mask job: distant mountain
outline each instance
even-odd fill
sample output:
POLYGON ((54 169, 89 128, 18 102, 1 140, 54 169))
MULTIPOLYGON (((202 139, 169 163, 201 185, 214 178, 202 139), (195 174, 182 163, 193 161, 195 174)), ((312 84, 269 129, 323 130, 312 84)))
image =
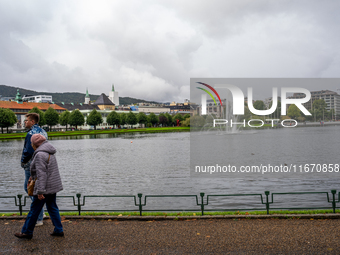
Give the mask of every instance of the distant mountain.
MULTIPOLYGON (((21 95, 21 96, 28 95, 48 95, 52 96, 52 98, 53 102, 58 103, 64 102, 65 103, 76 103, 74 104, 84 103, 85 97, 85 93, 71 92, 61 93, 39 92, 25 89, 11 86, 4 85, 0 85, 0 96, 5 97, 15 97, 17 93, 18 88, 21 95)), ((132 104, 145 102, 146 103, 157 103, 159 102, 149 101, 128 97, 121 97, 119 99, 120 101, 120 105, 128 105, 132 104)), ((99 95, 91 95, 90 93, 90 101, 94 101, 98 99, 99 95)))

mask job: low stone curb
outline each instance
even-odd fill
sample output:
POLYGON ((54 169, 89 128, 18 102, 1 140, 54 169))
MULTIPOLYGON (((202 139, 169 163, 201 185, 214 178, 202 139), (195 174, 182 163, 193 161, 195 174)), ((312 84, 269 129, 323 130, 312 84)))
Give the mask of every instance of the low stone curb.
MULTIPOLYGON (((109 220, 109 219, 113 220, 126 221, 130 220, 141 221, 146 221, 177 220, 201 220, 224 219, 340 219, 340 214, 272 214, 270 215, 216 215, 194 216, 109 216, 105 215, 99 216, 63 216, 62 215, 63 219, 72 220, 80 219, 89 220, 95 219, 96 220, 109 220)), ((25 219, 27 216, 1 216, 0 220, 18 220, 25 219)), ((49 219, 48 215, 45 219, 49 219)))

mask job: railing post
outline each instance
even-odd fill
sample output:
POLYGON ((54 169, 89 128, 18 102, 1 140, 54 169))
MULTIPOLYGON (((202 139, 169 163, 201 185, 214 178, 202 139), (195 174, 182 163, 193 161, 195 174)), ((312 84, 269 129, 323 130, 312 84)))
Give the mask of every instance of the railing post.
POLYGON ((201 199, 201 211, 203 217, 204 214, 204 201, 203 196, 204 198, 205 193, 201 192, 203 193, 200 193, 201 199))
POLYGON ((22 195, 20 194, 18 195, 17 195, 19 202, 19 208, 20 216, 22 216, 22 205, 21 201, 22 195))
POLYGON ((336 190, 331 190, 332 196, 332 203, 333 213, 335 213, 336 204, 335 199, 336 190))
POLYGON ((80 217, 81 214, 81 207, 80 200, 81 194, 79 193, 76 194, 78 202, 77 206, 78 208, 78 213, 80 217))
POLYGON ((142 193, 138 193, 139 203, 139 208, 140 216, 142 216, 142 205, 141 201, 142 197, 142 193))
POLYGON ((270 193, 270 191, 265 191, 266 199, 266 204, 267 216, 269 213, 269 202, 268 197, 270 193))

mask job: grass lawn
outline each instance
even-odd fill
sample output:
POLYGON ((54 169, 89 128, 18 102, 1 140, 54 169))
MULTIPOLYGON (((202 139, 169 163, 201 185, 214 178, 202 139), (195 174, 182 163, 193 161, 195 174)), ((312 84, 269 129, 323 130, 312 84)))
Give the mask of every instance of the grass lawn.
MULTIPOLYGON (((169 132, 177 132, 190 131, 190 127, 157 127, 155 128, 147 128, 125 129, 112 129, 84 130, 71 131, 59 132, 61 131, 55 132, 48 132, 48 136, 51 137, 70 136, 89 135, 104 134, 125 133, 132 133, 139 132, 148 133, 169 132)), ((7 134, 0 134, 0 140, 15 139, 20 139, 25 138, 26 134, 27 133, 11 133, 7 134)))
MULTIPOLYGON (((279 211, 270 211, 270 215, 275 215, 298 214, 324 214, 333 213, 333 210, 291 210, 293 211, 287 210, 281 210, 279 211)), ((132 212, 82 212, 81 215, 84 216, 139 216, 139 211, 134 211, 132 212)), ((169 213, 163 212, 143 212, 143 216, 201 216, 201 212, 197 211, 198 212, 167 212, 169 213)), ((205 212, 204 215, 266 215, 266 211, 229 211, 227 212, 205 212)), ((78 216, 78 212, 59 212, 63 216, 78 216)), ((19 216, 19 213, 1 213, 0 216, 19 216)), ((340 210, 336 210, 336 213, 340 213, 340 210)), ((27 215, 27 213, 23 213, 23 215, 27 215)), ((46 212, 47 216, 49 214, 46 212)))

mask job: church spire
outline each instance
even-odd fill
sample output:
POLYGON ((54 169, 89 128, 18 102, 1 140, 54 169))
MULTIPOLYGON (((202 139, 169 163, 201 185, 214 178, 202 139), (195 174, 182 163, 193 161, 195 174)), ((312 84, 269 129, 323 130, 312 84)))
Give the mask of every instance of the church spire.
POLYGON ((114 84, 112 84, 112 90, 114 93, 114 84))
POLYGON ((86 93, 85 100, 84 104, 90 104, 90 97, 88 92, 88 88, 86 88, 86 93))
POLYGON ((15 100, 17 103, 22 104, 23 103, 21 95, 19 92, 19 89, 17 89, 17 92, 15 100))

